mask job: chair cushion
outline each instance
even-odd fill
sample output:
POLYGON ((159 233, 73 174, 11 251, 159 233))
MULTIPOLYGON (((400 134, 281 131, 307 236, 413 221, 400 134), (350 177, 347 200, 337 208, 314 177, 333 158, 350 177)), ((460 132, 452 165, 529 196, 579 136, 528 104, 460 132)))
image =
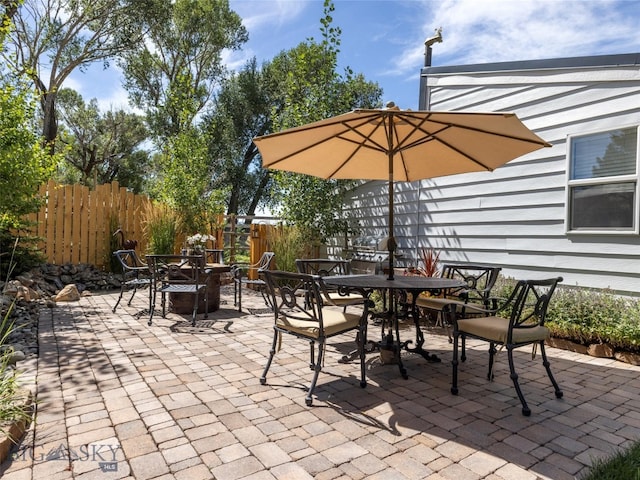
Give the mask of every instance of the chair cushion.
MULTIPOLYGON (((357 328, 361 320, 361 315, 327 309, 323 309, 324 336, 327 337, 346 331, 357 328)), ((280 315, 276 322, 276 327, 308 337, 316 339, 320 338, 320 328, 318 322, 311 320, 306 320, 284 316, 280 315)))
POLYGON ((416 306, 417 306, 437 311, 441 311, 448 305, 453 305, 464 306, 467 304, 463 301, 457 300, 453 298, 432 297, 428 297, 418 296, 416 302, 416 306))
MULTIPOLYGON (((509 320, 501 317, 492 316, 488 317, 481 317, 457 320, 458 331, 462 332, 495 342, 505 344, 507 339, 509 320)), ((536 326, 529 328, 513 328, 513 340, 514 344, 545 340, 549 337, 550 333, 548 328, 544 326, 536 326)))
POLYGON ((328 295, 329 298, 333 304, 338 306, 351 305, 359 304, 364 302, 364 298, 362 295, 356 294, 341 295, 336 292, 329 292, 328 295))

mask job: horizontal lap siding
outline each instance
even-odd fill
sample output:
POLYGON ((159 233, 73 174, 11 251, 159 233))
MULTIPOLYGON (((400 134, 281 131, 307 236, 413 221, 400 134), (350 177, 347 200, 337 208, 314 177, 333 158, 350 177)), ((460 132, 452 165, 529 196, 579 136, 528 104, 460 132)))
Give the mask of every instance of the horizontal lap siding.
MULTIPOLYGON (((420 247, 431 247, 440 252, 441 260, 487 263, 502 266, 506 275, 519 278, 563 275, 566 284, 640 293, 640 238, 636 235, 569 235, 565 234, 566 199, 566 135, 640 124, 640 72, 638 67, 617 66, 592 69, 498 72, 450 75, 440 74, 429 78, 431 110, 498 111, 514 111, 524 123, 554 146, 533 152, 491 172, 464 174, 395 185, 395 236, 408 264, 416 264, 420 247)), ((354 191, 348 205, 355 209, 363 227, 362 235, 380 235, 386 228, 388 207, 386 182, 366 182, 354 191)))

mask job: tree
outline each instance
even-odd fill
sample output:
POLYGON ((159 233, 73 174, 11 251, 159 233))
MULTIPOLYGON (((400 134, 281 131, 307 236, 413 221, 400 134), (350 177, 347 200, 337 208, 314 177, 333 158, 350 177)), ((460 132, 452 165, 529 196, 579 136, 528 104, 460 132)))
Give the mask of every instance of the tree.
POLYGON ((148 132, 142 116, 121 110, 100 113, 96 99, 92 99, 87 105, 78 93, 70 89, 62 89, 58 94, 58 104, 60 120, 63 128, 60 137, 62 143, 69 146, 65 156, 67 168, 61 168, 63 179, 76 181, 88 186, 118 181, 121 186, 127 187, 139 194, 143 189, 145 177, 150 166, 149 154, 141 148, 143 144, 148 138, 148 132))
POLYGON ((203 125, 207 130, 210 138, 209 145, 209 157, 215 173, 212 179, 212 188, 231 187, 226 209, 228 214, 255 215, 256 208, 270 206, 270 191, 273 182, 269 171, 261 168, 259 153, 252 140, 256 136, 268 133, 271 129, 271 111, 281 90, 273 83, 267 63, 261 71, 254 57, 237 74, 233 74, 224 80, 214 103, 214 107, 203 119, 203 125))
POLYGON ((91 63, 102 61, 106 69, 109 60, 125 51, 140 40, 140 8, 146 3, 133 0, 25 0, 14 16, 15 28, 11 33, 8 42, 14 47, 4 55, 6 61, 20 73, 26 74, 34 83, 39 96, 43 119, 42 128, 44 140, 53 153, 58 127, 56 108, 57 95, 64 82, 74 70, 86 68, 91 63))
MULTIPOLYGON (((9 268, 7 254, 14 248, 16 236, 23 236, 28 225, 24 216, 39 210, 42 200, 36 193, 39 186, 49 178, 58 159, 49 155, 41 146, 40 138, 34 133, 35 98, 24 82, 18 77, 5 76, 0 78, 0 274, 4 277, 9 268)), ((33 239, 28 237, 14 250, 14 260, 17 264, 16 273, 29 267, 36 257, 33 247, 33 239)))
MULTIPOLYGON (((323 41, 319 44, 310 39, 292 50, 281 55, 274 60, 276 70, 287 73, 283 80, 285 94, 282 110, 273 112, 274 131, 301 125, 346 112, 355 108, 372 108, 380 106, 381 90, 377 84, 366 81, 362 75, 356 75, 348 68, 343 77, 336 73, 341 30, 332 26, 333 2, 325 0, 324 16, 321 20, 323 41)), ((304 230, 310 240, 317 241, 341 233, 353 231, 355 221, 342 213, 344 194, 353 185, 353 181, 335 180, 324 180, 310 176, 278 171, 276 176, 281 198, 281 215, 304 230)))
POLYGON ((3 0, 0 2, 0 6, 2 9, 0 12, 0 45, 4 44, 5 37, 9 30, 14 16, 17 11, 18 7, 22 0, 3 0))
POLYGON ((137 44, 136 48, 124 55, 121 62, 125 76, 125 86, 134 104, 146 112, 151 130, 160 140, 180 133, 191 126, 194 119, 207 103, 224 71, 221 56, 223 49, 236 49, 247 40, 247 34, 239 16, 229 9, 228 0, 150 0, 154 5, 154 15, 144 19, 146 30, 145 41, 137 44))
POLYGON ((175 135, 168 138, 164 146, 164 150, 159 159, 158 179, 155 185, 154 196, 179 212, 181 219, 182 233, 191 234, 207 231, 212 217, 219 213, 223 213, 222 191, 212 191, 209 187, 209 166, 207 156, 207 139, 205 134, 195 127, 190 127, 175 135))

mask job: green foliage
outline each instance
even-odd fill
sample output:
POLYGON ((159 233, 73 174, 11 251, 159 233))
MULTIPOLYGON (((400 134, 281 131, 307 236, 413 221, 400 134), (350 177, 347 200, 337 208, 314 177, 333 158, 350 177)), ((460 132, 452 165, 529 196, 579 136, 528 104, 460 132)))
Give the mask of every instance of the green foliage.
POLYGON ((282 207, 279 212, 281 216, 299 227, 304 234, 308 243, 322 243, 329 237, 340 234, 355 234, 358 228, 356 219, 350 215, 342 213, 344 201, 344 194, 351 184, 350 182, 334 180, 322 180, 314 177, 285 172, 276 172, 275 176, 280 186, 287 194, 283 199, 282 207))
POLYGON ((640 299, 619 296, 610 291, 570 288, 559 288, 555 293, 549 308, 547 319, 547 324, 554 336, 571 340, 582 344, 601 343, 607 343, 616 349, 633 352, 640 352, 640 299))
POLYGON ((8 50, 16 53, 11 56, 5 56, 5 61, 17 71, 27 72, 38 92, 41 110, 42 133, 48 148, 54 150, 58 132, 56 102, 59 89, 74 71, 83 70, 90 64, 101 61, 106 68, 110 59, 134 45, 142 43, 142 32, 139 21, 142 5, 147 6, 149 2, 131 2, 127 0, 55 0, 44 2, 37 0, 23 0, 24 5, 17 10, 15 17, 15 27, 7 38, 8 50))
MULTIPOLYGON (((354 76, 348 68, 343 77, 336 73, 341 33, 340 28, 332 26, 334 6, 330 0, 325 0, 321 31, 323 38, 321 44, 309 39, 288 52, 284 52, 274 59, 271 68, 282 73, 278 80, 283 86, 284 100, 279 109, 272 112, 275 131, 290 128, 344 113, 357 107, 372 108, 380 105, 381 91, 377 84, 366 82, 362 75, 354 76)), ((357 231, 357 222, 344 214, 342 208, 345 193, 354 185, 354 181, 336 180, 326 180, 294 173, 280 172, 276 175, 282 208, 278 213, 288 221, 301 227, 310 240, 320 241, 334 235, 357 231)))
MULTIPOLYGON (((39 186, 50 177, 59 158, 48 154, 42 147, 39 137, 34 133, 35 99, 32 92, 18 77, 0 77, 0 253, 14 250, 15 271, 18 273, 29 268, 40 260, 33 236, 25 235, 26 229, 31 226, 25 218, 28 214, 37 212, 43 200, 37 193, 39 186), (18 236, 22 237, 19 243, 15 241, 18 236)), ((9 269, 6 255, 0 255, 0 274, 5 275, 9 269)))
POLYGON ((586 475, 581 477, 582 480, 634 480, 640 478, 640 441, 635 441, 630 447, 625 450, 616 453, 608 459, 596 459, 586 475))
POLYGON ((255 136, 263 135, 271 130, 271 109, 282 102, 281 89, 277 81, 278 77, 268 63, 261 71, 253 57, 238 73, 231 74, 223 81, 215 102, 215 107, 203 118, 203 125, 209 136, 209 161, 213 167, 212 176, 212 187, 219 189, 223 187, 231 187, 227 205, 227 214, 254 215, 259 207, 270 207, 272 182, 270 171, 262 168, 258 151, 252 140, 255 136))
MULTIPOLYGON (((11 361, 14 354, 14 349, 8 344, 8 340, 14 329, 14 323, 11 316, 15 303, 15 301, 7 306, 2 305, 0 309, 0 315, 2 319, 0 322, 0 432, 6 435, 10 433, 2 427, 13 422, 21 421, 28 422, 31 417, 31 412, 21 403, 20 399, 22 398, 17 370, 13 366, 11 361)), ((8 270, 12 270, 15 265, 13 263, 8 270)), ((10 256, 13 258, 15 252, 13 250, 10 256)), ((11 439, 15 441, 18 439, 11 439)))
POLYGON ((143 109, 147 114, 150 127, 156 137, 163 139, 174 136, 193 123, 196 116, 207 103, 224 71, 222 63, 222 54, 225 49, 237 50, 248 38, 240 17, 230 9, 227 0, 179 0, 168 2, 164 0, 152 0, 143 4, 147 10, 145 17, 140 19, 140 28, 146 32, 145 41, 138 42, 134 49, 123 56, 121 63, 125 77, 125 87, 135 105, 143 109))
POLYGON ((35 114, 35 101, 31 91, 19 83, 11 84, 4 82, 0 84, 0 230, 23 227, 22 217, 39 209, 42 199, 33 193, 51 176, 57 159, 48 155, 42 147, 38 137, 33 130, 35 114))
POLYGON ((155 197, 166 203, 172 208, 180 213, 181 221, 178 232, 188 235, 207 231, 213 217, 224 212, 224 191, 209 191, 209 167, 207 159, 207 141, 206 136, 194 128, 186 128, 181 132, 169 138, 165 145, 164 152, 159 159, 160 165, 160 172, 155 188, 155 197))
POLYGON ((66 152, 64 164, 60 166, 58 177, 62 183, 79 183, 92 187, 96 185, 118 181, 121 186, 126 187, 136 193, 142 193, 145 178, 150 166, 149 154, 140 147, 148 137, 148 131, 141 116, 121 110, 111 110, 101 115, 96 98, 86 103, 78 93, 70 89, 62 89, 58 94, 58 106, 61 123, 60 139, 61 143, 69 146, 66 152))

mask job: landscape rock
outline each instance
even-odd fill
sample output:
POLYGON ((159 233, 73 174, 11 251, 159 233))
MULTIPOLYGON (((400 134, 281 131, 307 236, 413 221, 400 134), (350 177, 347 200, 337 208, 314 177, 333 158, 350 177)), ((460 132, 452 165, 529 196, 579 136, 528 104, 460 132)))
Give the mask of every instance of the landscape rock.
POLYGON ((614 357, 616 360, 624 362, 636 366, 640 365, 640 354, 629 352, 615 352, 614 357))
POLYGON ((587 353, 591 356, 602 358, 614 358, 614 349, 608 344, 592 344, 588 346, 587 353))
POLYGON ((57 294, 52 298, 56 302, 67 302, 76 301, 80 300, 80 294, 75 284, 68 284, 57 294))

